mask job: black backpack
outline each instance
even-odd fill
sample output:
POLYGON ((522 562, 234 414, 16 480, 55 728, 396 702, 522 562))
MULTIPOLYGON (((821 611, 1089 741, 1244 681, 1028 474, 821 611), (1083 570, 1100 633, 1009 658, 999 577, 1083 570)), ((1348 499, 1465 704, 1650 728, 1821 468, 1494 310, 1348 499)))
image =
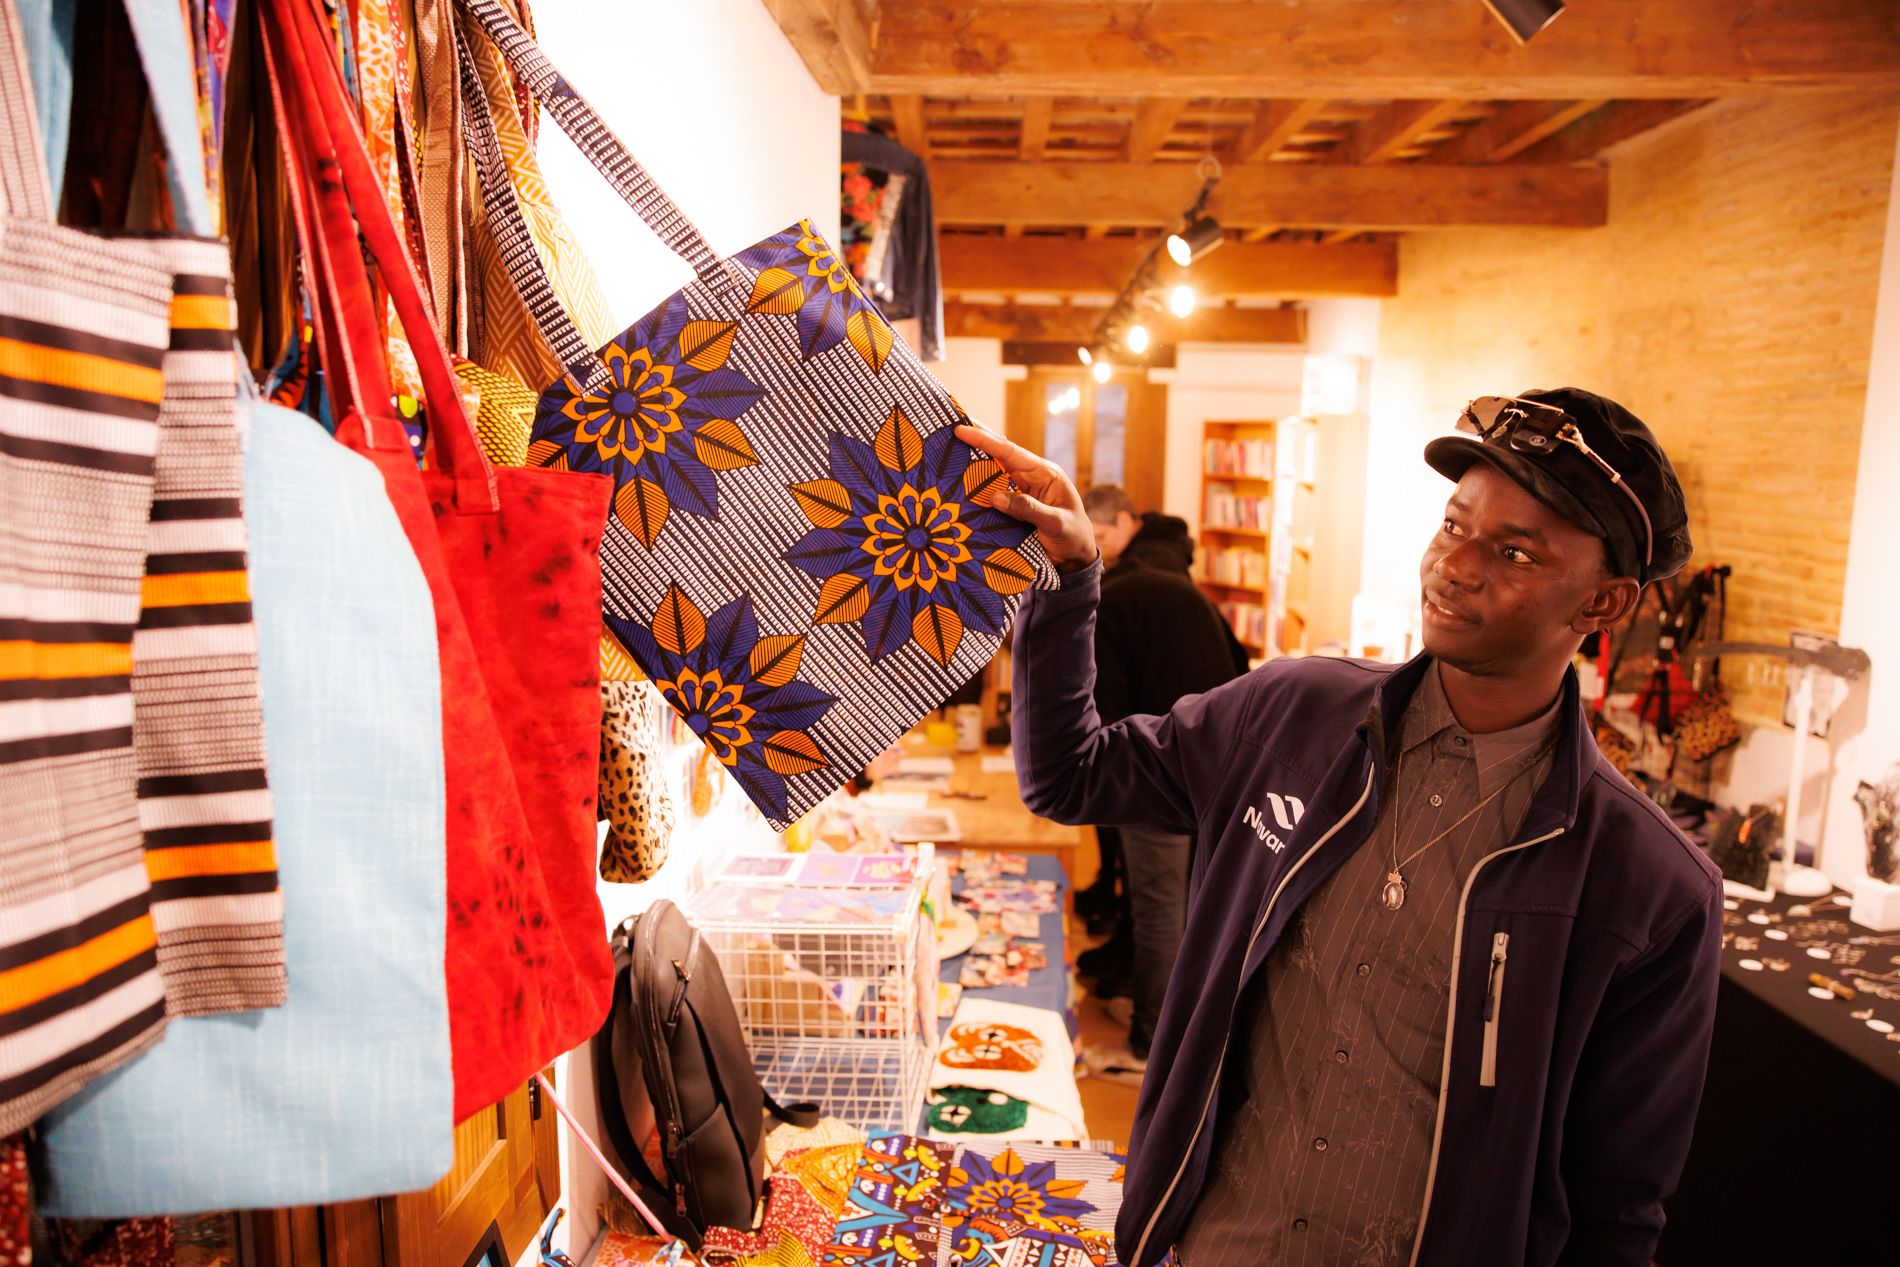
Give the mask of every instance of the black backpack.
POLYGON ((611 1012, 593 1042, 595 1074, 605 1136, 623 1173, 672 1232, 697 1248, 709 1226, 751 1229, 764 1187, 764 1113, 799 1126, 816 1125, 820 1111, 813 1105, 780 1106, 761 1086, 716 956, 675 905, 663 899, 617 929, 612 940, 616 974, 611 1012), (638 1145, 655 1124, 661 1134, 667 1182, 654 1174, 638 1145))

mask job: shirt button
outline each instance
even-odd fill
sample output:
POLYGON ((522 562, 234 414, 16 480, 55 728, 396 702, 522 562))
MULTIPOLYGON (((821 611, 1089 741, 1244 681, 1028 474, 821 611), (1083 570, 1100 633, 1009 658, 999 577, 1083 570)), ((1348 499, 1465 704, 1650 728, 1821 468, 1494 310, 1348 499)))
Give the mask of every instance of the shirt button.
POLYGON ((1347 1051, 1342 1049, 1335 1052, 1334 1057, 1335 1062, 1343 1065, 1348 1063, 1349 1057, 1347 1051))
POLYGON ((1360 963, 1357 967, 1357 975, 1363 978, 1369 976, 1371 971, 1370 965, 1365 963, 1360 963))
POLYGON ((1328 1142, 1324 1137, 1314 1139, 1314 1147, 1315 1151, 1322 1152, 1326 1151, 1328 1147, 1328 1142))
POLYGON ((1443 802, 1442 794, 1433 794, 1430 798, 1430 802, 1432 806, 1437 807, 1441 806, 1443 802))
POLYGON ((1305 1231, 1308 1225, 1306 1219, 1300 1218, 1293 1221, 1293 1229, 1296 1231, 1305 1231))

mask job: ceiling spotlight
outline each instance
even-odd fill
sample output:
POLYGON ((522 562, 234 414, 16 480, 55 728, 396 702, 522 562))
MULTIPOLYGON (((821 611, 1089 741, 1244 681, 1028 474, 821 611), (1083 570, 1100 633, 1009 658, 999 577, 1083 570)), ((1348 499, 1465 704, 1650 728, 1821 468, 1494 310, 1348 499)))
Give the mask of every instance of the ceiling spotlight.
POLYGON ((1087 366, 1093 365, 1094 357, 1093 352, 1087 346, 1079 346, 1077 350, 1078 357, 1082 365, 1087 366))
POLYGON ((1113 371, 1113 365, 1105 359, 1096 359, 1091 372, 1095 381, 1100 384, 1106 384, 1111 378, 1113 371))
POLYGON ((1482 0, 1488 9, 1504 25, 1519 44, 1526 44, 1565 10, 1562 0, 1482 0))
POLYGON ((1169 256, 1179 266, 1186 267, 1199 260, 1223 242, 1223 232, 1218 222, 1211 216, 1203 215, 1191 221, 1183 230, 1168 237, 1166 245, 1169 256))
POLYGON ((1177 318, 1186 319, 1194 313, 1198 302, 1198 298, 1193 286, 1181 283, 1170 290, 1168 298, 1168 308, 1177 318))
POLYGON ((1151 341, 1150 332, 1144 324, 1136 323, 1128 328, 1124 337, 1125 344, 1130 352, 1136 355, 1141 355, 1147 351, 1151 341))

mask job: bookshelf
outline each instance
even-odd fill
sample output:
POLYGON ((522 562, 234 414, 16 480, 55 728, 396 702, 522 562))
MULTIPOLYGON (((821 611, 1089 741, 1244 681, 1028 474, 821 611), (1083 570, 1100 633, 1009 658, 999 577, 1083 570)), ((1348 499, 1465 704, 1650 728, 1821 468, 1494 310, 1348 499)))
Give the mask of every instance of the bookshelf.
POLYGON ((1314 463, 1316 428, 1311 420, 1297 417, 1276 421, 1210 421, 1205 424, 1202 459, 1201 538, 1196 560, 1196 579, 1255 658, 1302 653, 1307 649, 1308 576, 1311 570, 1315 495, 1314 463))

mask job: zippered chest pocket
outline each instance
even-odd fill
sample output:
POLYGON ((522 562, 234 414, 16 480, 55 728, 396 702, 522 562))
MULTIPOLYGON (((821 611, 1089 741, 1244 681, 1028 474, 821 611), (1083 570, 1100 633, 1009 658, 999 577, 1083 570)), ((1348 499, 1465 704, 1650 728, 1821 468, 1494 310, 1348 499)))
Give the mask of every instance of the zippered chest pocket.
POLYGON ((1498 931, 1493 937, 1483 1007, 1483 1042, 1479 1086, 1488 1088, 1496 1086, 1498 1058, 1498 1041, 1504 1007, 1504 987, 1509 954, 1510 934, 1498 931))

